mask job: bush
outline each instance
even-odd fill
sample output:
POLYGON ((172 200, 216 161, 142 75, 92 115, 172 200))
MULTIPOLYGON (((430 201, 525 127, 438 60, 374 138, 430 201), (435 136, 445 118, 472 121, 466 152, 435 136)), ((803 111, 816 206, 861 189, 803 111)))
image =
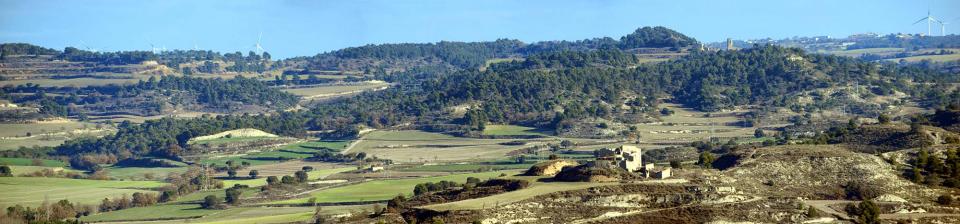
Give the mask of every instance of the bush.
POLYGON ((952 196, 948 195, 942 195, 937 198, 937 203, 943 205, 951 205, 953 200, 952 196))
POLYGON ((227 189, 225 193, 225 199, 227 203, 234 205, 240 204, 240 198, 242 193, 241 189, 236 187, 232 187, 232 188, 227 189))
POLYGON ((879 216, 880 212, 879 210, 879 206, 870 200, 867 200, 860 203, 858 207, 859 212, 858 217, 858 223, 871 224, 879 224, 879 216))
POLYGON ((698 164, 703 168, 711 168, 712 164, 715 159, 713 155, 713 154, 710 153, 705 151, 699 156, 698 164))
POLYGON ((0 177, 9 177, 13 176, 12 170, 9 166, 5 165, 1 166, 0 167, 0 177))
POLYGON ((678 160, 673 160, 669 162, 671 168, 678 169, 682 167, 682 165, 680 161, 678 160))
POLYGON ((849 183, 844 187, 846 194, 847 198, 853 200, 865 200, 872 199, 881 195, 883 193, 874 187, 862 182, 854 181, 849 183))
POLYGON ((889 124, 891 120, 891 119, 888 115, 882 114, 878 116, 878 120, 880 124, 889 124))
POLYGON ((276 176, 269 176, 267 179, 267 181, 268 185, 272 185, 279 184, 279 182, 280 182, 276 176))
POLYGON ((207 209, 211 209, 219 207, 220 203, 220 199, 214 195, 210 195, 205 197, 203 202, 201 203, 201 207, 207 209))

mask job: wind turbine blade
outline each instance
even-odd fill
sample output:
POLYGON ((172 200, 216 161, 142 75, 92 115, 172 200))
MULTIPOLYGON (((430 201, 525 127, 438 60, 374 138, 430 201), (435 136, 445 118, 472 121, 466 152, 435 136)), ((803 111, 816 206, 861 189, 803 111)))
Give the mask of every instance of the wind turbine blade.
POLYGON ((920 23, 929 19, 929 17, 924 17, 926 18, 923 18, 919 20, 912 24, 913 25, 919 24, 920 23))

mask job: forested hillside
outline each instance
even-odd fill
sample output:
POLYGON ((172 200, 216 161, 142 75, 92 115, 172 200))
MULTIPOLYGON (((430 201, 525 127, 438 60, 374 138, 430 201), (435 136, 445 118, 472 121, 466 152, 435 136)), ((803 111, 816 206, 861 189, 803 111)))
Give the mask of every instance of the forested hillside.
POLYGON ((522 57, 541 53, 565 51, 580 51, 604 49, 618 49, 625 50, 639 48, 671 48, 675 50, 690 47, 698 43, 696 40, 673 30, 659 27, 643 27, 617 40, 610 38, 600 38, 577 41, 549 41, 526 44, 517 40, 501 39, 491 42, 446 42, 419 44, 410 43, 370 45, 359 47, 353 47, 309 57, 295 58, 286 61, 293 63, 305 61, 304 67, 314 70, 340 70, 347 69, 386 70, 398 66, 405 68, 427 65, 448 64, 455 67, 466 69, 475 69, 485 64, 487 60, 497 58, 522 57))
MULTIPOLYGON (((797 99, 810 90, 847 89, 856 84, 866 87, 872 97, 903 93, 911 100, 931 108, 941 107, 960 96, 957 90, 943 91, 942 84, 958 82, 957 77, 924 68, 861 61, 853 58, 805 53, 801 50, 765 45, 738 51, 690 51, 688 55, 662 63, 639 63, 636 56, 627 48, 643 46, 690 45, 694 41, 664 28, 643 28, 617 42, 607 38, 561 44, 539 45, 540 52, 524 52, 524 59, 491 64, 487 70, 457 69, 442 65, 413 66, 409 69, 391 74, 374 74, 375 78, 394 83, 395 87, 319 104, 307 110, 277 113, 269 116, 223 116, 180 120, 168 119, 148 122, 142 125, 123 124, 116 134, 105 138, 72 140, 57 148, 53 154, 71 156, 96 155, 155 156, 176 159, 189 138, 237 128, 255 128, 282 135, 303 137, 315 130, 325 138, 352 138, 358 133, 358 124, 381 129, 404 124, 410 127, 459 135, 470 135, 484 129, 484 123, 520 124, 558 131, 586 120, 599 119, 612 122, 633 123, 655 121, 659 115, 659 104, 666 100, 678 102, 703 111, 715 111, 748 105, 758 105, 796 108, 802 106, 807 110, 831 109, 839 104, 797 105, 797 99), (451 113, 451 108, 467 108, 464 114, 451 113)), ((232 104, 251 104, 278 109, 295 104, 297 98, 267 87, 265 81, 237 77, 231 80, 207 79, 171 76, 155 81, 149 81, 126 87, 111 86, 70 89, 62 96, 25 97, 19 100, 39 100, 50 105, 89 104, 89 97, 77 98, 77 94, 131 97, 150 92, 213 107, 228 106, 232 104)), ((339 58, 393 59, 400 58, 439 57, 446 63, 457 61, 457 66, 474 66, 481 58, 508 56, 532 47, 514 41, 500 40, 495 42, 375 45, 348 49, 324 55, 339 58)), ((70 113, 69 109, 54 111, 70 113)), ((26 91, 17 88, 6 91, 26 91)))
POLYGON ((270 87, 260 80, 238 76, 231 79, 214 79, 179 76, 164 76, 158 80, 152 77, 147 81, 141 81, 137 84, 78 87, 41 87, 34 85, 7 86, 0 88, 0 95, 18 104, 40 104, 41 112, 55 116, 75 116, 94 113, 117 113, 122 112, 146 115, 159 114, 165 110, 176 108, 182 108, 200 111, 216 111, 243 106, 256 106, 272 109, 282 109, 295 105, 299 98, 295 96, 270 87))

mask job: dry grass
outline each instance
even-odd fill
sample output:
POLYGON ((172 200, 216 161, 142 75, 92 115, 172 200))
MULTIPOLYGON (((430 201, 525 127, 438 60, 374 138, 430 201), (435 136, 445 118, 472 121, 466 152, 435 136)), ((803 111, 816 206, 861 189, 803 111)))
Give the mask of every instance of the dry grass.
POLYGON ((507 146, 498 144, 505 142, 512 141, 512 139, 483 139, 461 138, 442 134, 419 131, 373 131, 365 136, 350 152, 365 152, 370 156, 389 159, 399 163, 410 162, 442 162, 503 158, 508 152, 527 146, 507 146))

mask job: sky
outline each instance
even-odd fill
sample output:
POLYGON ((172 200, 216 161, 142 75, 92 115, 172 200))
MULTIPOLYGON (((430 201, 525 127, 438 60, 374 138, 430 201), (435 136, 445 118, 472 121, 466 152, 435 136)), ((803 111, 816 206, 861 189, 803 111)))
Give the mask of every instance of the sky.
MULTIPOLYGON (((337 1, 267 0, 134 0, 0 0, 0 42, 22 42, 60 49, 67 46, 104 51, 137 50, 150 50, 152 45, 169 49, 206 49, 224 52, 251 51, 262 31, 261 45, 276 58, 307 56, 348 47, 382 43, 418 43, 444 41, 487 41, 501 38, 518 39, 525 42, 557 40, 578 40, 597 37, 620 37, 642 26, 665 26, 706 42, 722 41, 729 37, 735 39, 784 38, 798 36, 823 36, 842 37, 857 33, 926 33, 926 23, 911 25, 930 11, 934 17, 948 21, 947 34, 960 32, 960 0, 805 0, 801 1, 755 0, 622 0, 571 1, 561 0, 483 0, 471 1, 449 0, 349 0, 337 1)), ((940 25, 934 24, 933 35, 940 35, 940 25)))

